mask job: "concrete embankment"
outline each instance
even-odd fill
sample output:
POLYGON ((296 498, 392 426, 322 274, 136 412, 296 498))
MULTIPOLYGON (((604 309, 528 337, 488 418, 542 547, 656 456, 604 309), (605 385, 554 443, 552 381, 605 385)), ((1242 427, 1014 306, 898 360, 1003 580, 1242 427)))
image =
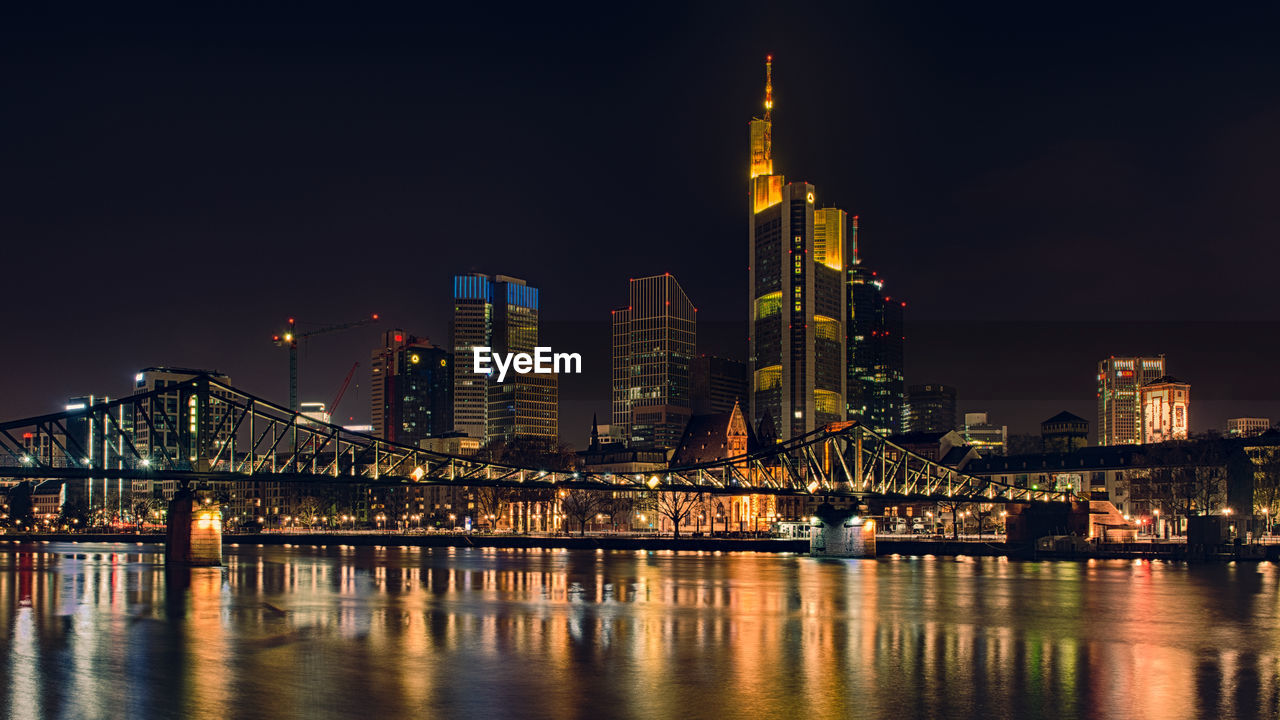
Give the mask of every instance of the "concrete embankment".
MULTIPOLYGON (((549 536, 437 534, 411 535, 369 533, 344 534, 314 533, 260 533, 256 534, 224 534, 223 545, 382 546, 434 547, 478 547, 516 549, 549 548, 556 549, 757 552, 809 554, 809 540, 695 537, 611 536, 549 536)), ((1095 547, 1076 552, 1034 552, 1030 544, 973 541, 898 539, 883 538, 877 542, 879 556, 1005 556, 1016 559, 1069 560, 1100 558, 1228 561, 1235 560, 1263 560, 1280 561, 1280 545, 1252 546, 1255 550, 1249 553, 1189 553, 1185 545, 1134 543, 1095 547)), ((126 543, 164 544, 164 535, 157 533, 139 534, 0 534, 0 541, 23 542, 126 543)))

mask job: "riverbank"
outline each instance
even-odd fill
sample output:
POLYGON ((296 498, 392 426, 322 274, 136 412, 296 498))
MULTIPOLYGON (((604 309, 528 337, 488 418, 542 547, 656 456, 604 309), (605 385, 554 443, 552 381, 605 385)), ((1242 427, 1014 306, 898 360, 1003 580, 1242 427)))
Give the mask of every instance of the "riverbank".
MULTIPOLYGON (((303 533, 224 534, 223 545, 448 547, 469 548, 705 552, 747 552, 809 554, 809 540, 698 537, 618 536, 540 536, 471 534, 303 533)), ((1006 557, 1025 560, 1142 559, 1184 561, 1280 561, 1280 545, 1255 545, 1215 552, 1192 548, 1182 544, 1129 543, 1094 546, 1075 551, 1035 551, 1030 544, 980 541, 894 538, 877 540, 877 556, 1006 557)), ((164 544, 163 533, 41 533, 2 535, 0 542, 42 542, 164 544)))

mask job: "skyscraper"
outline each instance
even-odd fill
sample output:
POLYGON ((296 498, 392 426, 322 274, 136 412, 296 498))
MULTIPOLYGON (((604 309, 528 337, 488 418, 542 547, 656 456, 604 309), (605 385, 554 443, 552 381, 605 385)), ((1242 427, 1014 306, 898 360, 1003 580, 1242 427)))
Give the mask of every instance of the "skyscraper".
POLYGON ((1152 357, 1110 357, 1098 362, 1097 380, 1098 386, 1097 394, 1099 417, 1098 434, 1099 446, 1142 443, 1143 435, 1143 419, 1140 392, 1142 386, 1165 375, 1165 358, 1162 354, 1152 357))
POLYGON ((762 436, 784 441, 846 417, 846 323, 843 252, 839 241, 844 238, 844 213, 832 207, 815 213, 815 187, 807 183, 785 183, 784 177, 773 172, 771 133, 772 89, 770 56, 768 60, 764 117, 750 122, 749 237, 749 369, 751 381, 750 419, 762 436))
POLYGON ((500 384, 495 377, 475 373, 473 347, 489 347, 493 353, 533 353, 538 344, 539 290, 514 277, 474 273, 454 277, 454 313, 451 344, 454 352, 454 430, 485 441, 527 438, 556 441, 558 433, 558 380, 555 374, 509 374, 500 384))
POLYGON ((882 434, 895 434, 905 429, 903 414, 904 396, 903 319, 905 304, 884 294, 884 283, 877 273, 862 263, 858 243, 858 217, 854 215, 846 255, 849 261, 846 276, 848 319, 847 334, 847 404, 849 417, 860 421, 873 430, 882 434))
POLYGON ((691 366, 695 351, 696 329, 696 310, 674 277, 665 275, 630 280, 628 307, 612 312, 613 342, 613 384, 612 423, 619 428, 627 442, 637 447, 674 448, 680 440, 691 413, 691 366))
POLYGON ((907 412, 906 431, 911 432, 944 433, 956 429, 956 391, 954 387, 940 384, 911 385, 907 392, 907 412))
POLYGON ((375 435, 392 442, 414 445, 423 439, 452 431, 453 399, 453 355, 446 350, 398 329, 383 333, 383 345, 372 352, 371 365, 371 418, 375 435))

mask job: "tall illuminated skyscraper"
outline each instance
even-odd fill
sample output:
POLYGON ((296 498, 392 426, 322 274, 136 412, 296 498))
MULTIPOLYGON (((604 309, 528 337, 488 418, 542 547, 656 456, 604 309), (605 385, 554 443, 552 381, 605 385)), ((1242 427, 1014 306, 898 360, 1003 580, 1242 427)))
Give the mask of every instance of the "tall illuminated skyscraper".
POLYGON ((696 335, 696 310, 674 277, 665 275, 630 280, 628 308, 612 311, 613 339, 613 394, 612 421, 628 443, 638 447, 676 448, 691 415, 691 365, 694 359, 696 335))
POLYGON ((382 346, 373 350, 371 358, 371 418, 375 435, 400 444, 417 445, 420 440, 450 432, 452 428, 453 398, 453 355, 446 350, 432 344, 429 340, 413 336, 400 329, 384 332, 382 346))
POLYGON ((846 417, 846 323, 843 250, 845 213, 834 208, 816 209, 815 187, 807 183, 786 183, 782 175, 774 174, 771 138, 772 87, 771 57, 767 60, 765 115, 750 122, 749 209, 749 325, 750 418, 762 436, 784 441, 846 417))
POLYGON ((492 377, 474 373, 474 346, 490 347, 493 353, 533 353, 538 343, 539 319, 539 291, 519 278, 473 273, 454 277, 454 316, 452 326, 454 360, 454 430, 486 441, 522 438, 555 441, 558 436, 558 378, 552 374, 510 374, 501 384, 492 377))
POLYGON ((1140 390, 1142 386, 1164 376, 1166 364, 1164 354, 1153 357, 1109 357, 1099 362, 1097 374, 1098 389, 1097 394, 1099 417, 1098 433, 1099 445, 1137 444, 1143 442, 1143 415, 1140 390))

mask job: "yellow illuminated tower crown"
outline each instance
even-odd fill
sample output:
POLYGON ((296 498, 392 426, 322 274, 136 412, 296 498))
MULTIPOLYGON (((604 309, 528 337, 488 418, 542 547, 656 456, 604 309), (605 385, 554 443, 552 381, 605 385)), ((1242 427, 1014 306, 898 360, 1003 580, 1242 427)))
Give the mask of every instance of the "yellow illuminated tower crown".
POLYGON ((772 55, 767 55, 766 60, 765 112, 763 118, 752 118, 750 125, 750 146, 751 150, 750 167, 751 190, 753 211, 758 212, 774 205, 781 201, 782 176, 773 174, 771 127, 771 113, 773 105, 771 72, 772 64, 772 55))

